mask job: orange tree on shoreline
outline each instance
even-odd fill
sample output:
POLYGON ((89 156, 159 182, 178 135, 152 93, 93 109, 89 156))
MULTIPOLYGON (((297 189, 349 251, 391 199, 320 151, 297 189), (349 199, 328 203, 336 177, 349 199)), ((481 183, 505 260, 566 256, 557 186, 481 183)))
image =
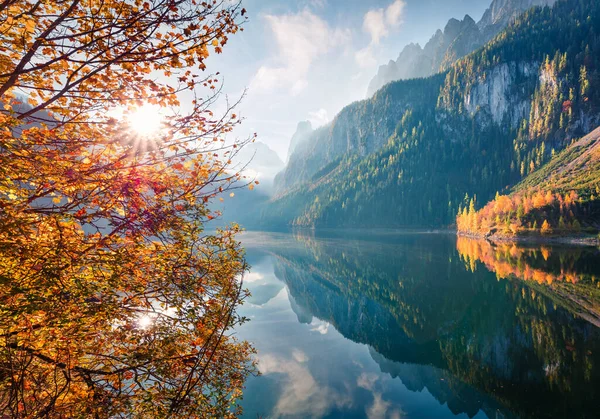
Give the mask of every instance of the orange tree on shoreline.
POLYGON ((235 401, 240 397, 245 377, 254 371, 251 346, 232 337, 231 328, 245 320, 235 313, 245 295, 241 278, 246 269, 243 252, 235 238, 236 226, 208 234, 204 224, 214 216, 207 206, 210 200, 243 179, 227 165, 246 140, 229 145, 224 138, 239 121, 230 109, 219 118, 209 110, 219 92, 216 76, 202 76, 208 54, 220 50, 239 29, 245 12, 238 3, 227 1, 165 0, 39 0, 1 0, 0 5, 0 317, 0 417, 23 418, 194 417, 233 417, 241 412, 235 401), (126 118, 115 118, 115 111, 128 112, 144 104, 171 108, 158 131, 143 136, 132 131, 126 118), (195 92, 187 113, 179 111, 180 92, 195 92), (210 93, 205 100, 196 95, 197 87, 206 87, 210 93))
POLYGON ((519 192, 508 195, 497 194, 495 198, 479 210, 475 209, 475 199, 469 199, 469 204, 459 209, 456 219, 457 231, 461 233, 481 236, 495 232, 508 236, 515 236, 528 233, 551 234, 555 231, 562 234, 569 233, 580 233, 581 225, 576 215, 580 212, 580 198, 576 191, 572 190, 567 193, 554 192, 550 190, 537 189, 533 191, 519 192))

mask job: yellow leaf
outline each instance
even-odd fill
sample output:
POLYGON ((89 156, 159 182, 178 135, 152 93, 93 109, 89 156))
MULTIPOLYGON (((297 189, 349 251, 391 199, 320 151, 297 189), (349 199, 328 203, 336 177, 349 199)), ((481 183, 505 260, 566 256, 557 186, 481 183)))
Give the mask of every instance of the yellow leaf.
POLYGON ((34 32, 35 28, 35 21, 31 20, 28 20, 25 24, 27 33, 28 32, 34 32))
POLYGON ((236 195, 233 193, 234 192, 230 193, 230 197, 232 198, 236 195))
POLYGON ((250 190, 253 190, 254 188, 254 184, 251 184, 248 186, 250 190))
POLYGON ((52 199, 52 202, 56 204, 59 204, 61 202, 61 198, 60 197, 56 197, 52 199))

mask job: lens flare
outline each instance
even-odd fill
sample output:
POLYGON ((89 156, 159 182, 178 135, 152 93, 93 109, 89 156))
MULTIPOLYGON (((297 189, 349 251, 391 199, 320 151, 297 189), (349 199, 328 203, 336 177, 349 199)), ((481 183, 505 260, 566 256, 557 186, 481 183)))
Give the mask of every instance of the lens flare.
POLYGON ((136 109, 127 116, 128 123, 133 131, 139 135, 144 136, 148 136, 157 133, 160 129, 163 121, 163 117, 160 106, 147 104, 136 109))

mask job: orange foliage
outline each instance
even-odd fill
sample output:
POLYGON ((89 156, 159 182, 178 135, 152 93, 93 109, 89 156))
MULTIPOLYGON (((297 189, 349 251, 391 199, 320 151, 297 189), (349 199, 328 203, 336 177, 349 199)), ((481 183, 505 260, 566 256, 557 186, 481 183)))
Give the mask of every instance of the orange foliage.
POLYGON ((555 210, 563 219, 572 222, 576 220, 573 211, 578 201, 578 194, 574 191, 564 194, 538 190, 533 192, 525 193, 517 193, 510 195, 500 195, 494 200, 478 211, 464 208, 458 214, 456 220, 458 231, 462 233, 481 235, 497 232, 509 236, 515 236, 525 232, 535 230, 544 234, 549 234, 555 231, 549 220, 543 219, 535 221, 541 212, 547 209, 555 210), (534 221, 538 228, 533 228, 534 221))

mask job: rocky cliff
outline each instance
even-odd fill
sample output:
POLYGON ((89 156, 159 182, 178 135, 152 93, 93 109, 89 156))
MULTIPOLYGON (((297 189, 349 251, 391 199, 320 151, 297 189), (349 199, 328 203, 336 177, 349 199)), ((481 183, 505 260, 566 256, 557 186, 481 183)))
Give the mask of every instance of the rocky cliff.
MULTIPOLYGON (((467 88, 461 85, 453 86, 451 95, 460 97, 458 104, 437 98, 444 74, 425 79, 408 80, 398 84, 391 84, 382 89, 370 99, 355 103, 343 109, 330 124, 313 132, 296 150, 291 156, 285 169, 276 177, 275 186, 276 193, 280 193, 293 186, 309 180, 314 176, 326 174, 322 169, 346 154, 357 154, 364 156, 374 152, 386 145, 398 122, 407 110, 422 110, 428 107, 434 108, 437 100, 441 104, 436 111, 438 121, 448 122, 448 114, 460 107, 467 117, 476 119, 481 127, 506 124, 506 128, 516 128, 522 120, 528 118, 530 113, 533 89, 539 81, 543 80, 539 62, 513 62, 495 65, 483 72, 467 88)), ((455 127, 444 123, 449 139, 459 131, 455 127)))
POLYGON ((463 102, 465 110, 472 116, 477 112, 484 110, 495 124, 506 122, 515 127, 525 118, 529 116, 531 105, 531 101, 526 88, 527 82, 531 83, 539 72, 539 63, 520 62, 522 63, 510 62, 496 66, 482 75, 478 81, 464 96, 463 102))

